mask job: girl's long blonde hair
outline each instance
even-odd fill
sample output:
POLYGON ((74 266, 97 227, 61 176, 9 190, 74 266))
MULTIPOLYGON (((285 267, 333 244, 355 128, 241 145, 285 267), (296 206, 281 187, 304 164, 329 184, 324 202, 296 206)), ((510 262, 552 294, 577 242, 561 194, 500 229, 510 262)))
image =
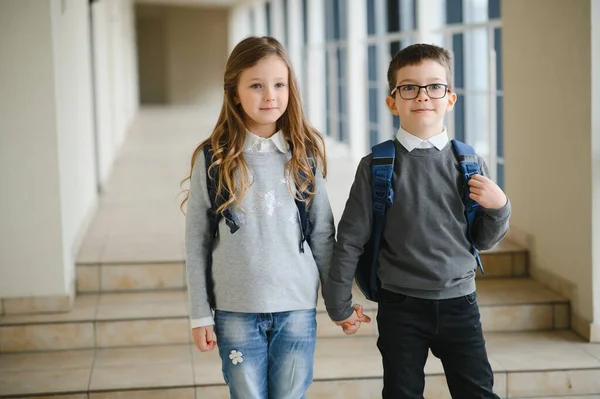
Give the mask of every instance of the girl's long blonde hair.
MULTIPOLYGON (((243 156, 243 148, 246 135, 245 114, 240 105, 236 105, 237 89, 240 76, 244 70, 253 66, 263 59, 273 55, 280 57, 287 64, 289 75, 289 99, 287 109, 276 123, 276 130, 281 130, 283 137, 293 145, 292 157, 286 165, 286 175, 290 176, 297 190, 296 197, 300 199, 300 194, 305 194, 308 206, 314 197, 315 178, 309 158, 317 165, 322 166, 322 174, 325 179, 327 172, 324 141, 322 135, 308 123, 303 113, 298 86, 292 66, 283 46, 273 37, 248 37, 236 45, 229 57, 226 65, 224 77, 224 97, 219 117, 211 136, 197 147, 192 155, 190 173, 182 182, 182 184, 191 179, 192 170, 198 156, 203 156, 203 148, 209 144, 213 150, 213 162, 209 168, 219 167, 217 187, 217 197, 229 198, 216 210, 220 213, 236 201, 241 202, 250 184, 247 165, 243 156), (236 191, 236 178, 239 179, 239 195, 236 191)), ((189 197, 189 190, 185 190, 185 197, 181 204, 182 210, 189 197)))

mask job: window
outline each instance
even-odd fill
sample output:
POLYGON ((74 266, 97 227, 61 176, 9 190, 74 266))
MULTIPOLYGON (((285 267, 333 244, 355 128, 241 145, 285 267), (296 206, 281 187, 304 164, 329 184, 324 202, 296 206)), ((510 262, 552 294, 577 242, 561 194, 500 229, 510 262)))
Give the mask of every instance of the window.
POLYGON ((272 31, 271 22, 271 3, 267 1, 265 4, 265 11, 266 27, 266 31, 268 36, 270 36, 272 31))
POLYGON ((417 25, 416 10, 416 0, 368 0, 367 7, 368 46, 367 50, 368 64, 368 104, 369 142, 371 146, 395 136, 400 124, 399 118, 392 115, 385 104, 385 99, 389 93, 389 86, 387 80, 387 68, 392 57, 402 48, 415 42, 417 33, 414 29, 417 25))
POLYGON ((348 143, 349 139, 347 122, 348 118, 347 111, 347 73, 346 69, 347 57, 347 7, 347 0, 330 0, 325 2, 326 59, 326 90, 327 130, 328 134, 341 141, 348 143))

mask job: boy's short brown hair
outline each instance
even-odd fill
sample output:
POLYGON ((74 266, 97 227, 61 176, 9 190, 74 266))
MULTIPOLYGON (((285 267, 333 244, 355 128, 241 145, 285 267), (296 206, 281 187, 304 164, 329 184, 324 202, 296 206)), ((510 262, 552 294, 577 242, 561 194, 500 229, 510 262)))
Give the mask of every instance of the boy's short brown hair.
POLYGON ((425 60, 432 60, 437 62, 443 66, 446 69, 448 82, 451 86, 452 72, 452 65, 450 53, 445 49, 436 45, 426 44, 414 44, 400 50, 392 59, 389 66, 387 75, 389 88, 390 93, 396 86, 396 72, 406 66, 418 65, 425 60))

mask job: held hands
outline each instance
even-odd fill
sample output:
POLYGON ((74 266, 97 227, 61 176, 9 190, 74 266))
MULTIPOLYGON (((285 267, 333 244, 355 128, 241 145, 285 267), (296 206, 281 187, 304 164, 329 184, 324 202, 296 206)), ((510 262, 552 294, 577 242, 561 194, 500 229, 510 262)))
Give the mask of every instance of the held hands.
POLYGON ((370 323, 371 319, 363 313, 363 309, 361 305, 357 304, 353 306, 354 310, 351 316, 344 320, 335 322, 337 325, 341 326, 343 330, 346 335, 351 335, 356 333, 359 329, 362 322, 366 323, 370 323))
POLYGON ((507 202, 507 197, 497 184, 488 178, 481 175, 475 174, 469 179, 468 183, 470 187, 470 193, 469 197, 474 200, 486 209, 501 209, 507 202))
POLYGON ((212 350, 216 347, 216 342, 214 338, 213 326, 205 326, 203 327, 199 327, 192 329, 192 336, 196 346, 199 350, 203 352, 207 352, 212 350))

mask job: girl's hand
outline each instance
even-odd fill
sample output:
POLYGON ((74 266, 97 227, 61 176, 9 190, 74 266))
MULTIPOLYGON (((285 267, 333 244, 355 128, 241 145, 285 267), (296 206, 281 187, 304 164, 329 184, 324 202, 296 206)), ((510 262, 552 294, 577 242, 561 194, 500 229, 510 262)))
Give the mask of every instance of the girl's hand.
POLYGON ((216 347, 216 342, 214 338, 213 326, 204 326, 192 329, 192 336, 196 346, 199 350, 203 352, 207 352, 212 350, 216 347))
POLYGON ((503 191, 491 180, 481 175, 476 174, 471 177, 468 183, 469 185, 470 193, 469 197, 479 203, 483 208, 490 209, 499 209, 505 206, 507 202, 507 198, 503 191))

